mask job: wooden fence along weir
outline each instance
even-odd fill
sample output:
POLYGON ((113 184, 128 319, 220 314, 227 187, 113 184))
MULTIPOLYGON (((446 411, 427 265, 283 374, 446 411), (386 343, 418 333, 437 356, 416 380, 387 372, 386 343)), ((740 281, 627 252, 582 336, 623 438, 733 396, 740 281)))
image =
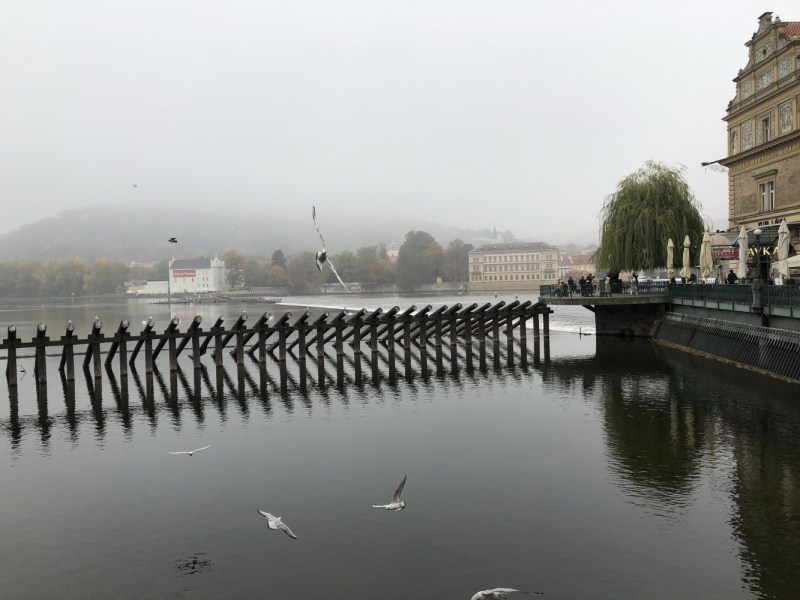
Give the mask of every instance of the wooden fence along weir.
POLYGON ((109 369, 118 354, 120 376, 127 377, 129 364, 134 371, 137 358, 143 353, 146 374, 153 373, 158 358, 166 346, 170 372, 178 371, 178 357, 191 344, 191 358, 195 371, 203 368, 202 359, 213 340, 212 358, 217 368, 223 365, 223 351, 234 340, 230 353, 238 365, 243 365, 246 352, 260 363, 266 363, 268 353, 283 363, 290 352, 297 348, 297 360, 304 362, 314 346, 318 358, 324 357, 324 346, 332 341, 337 356, 343 356, 345 342, 351 346, 354 354, 361 355, 365 341, 372 353, 379 352, 379 344, 392 354, 398 344, 408 350, 413 344, 424 352, 430 344, 438 350, 446 343, 454 349, 459 338, 470 348, 476 335, 479 345, 485 345, 489 336, 494 345, 499 344, 503 327, 509 344, 517 328, 522 344, 527 340, 526 321, 532 318, 534 339, 538 350, 541 314, 546 357, 549 353, 549 315, 552 311, 545 304, 515 301, 507 305, 502 301, 495 304, 441 306, 435 310, 429 305, 418 310, 414 305, 401 312, 398 306, 385 311, 379 308, 371 312, 363 309, 351 314, 344 310, 332 318, 329 312, 323 312, 314 322, 308 323, 310 312, 304 312, 291 323, 292 313, 286 313, 269 326, 271 315, 266 312, 249 328, 247 314, 241 314, 231 328, 226 330, 222 316, 206 331, 201 328, 202 316, 194 317, 184 332, 179 331, 180 319, 172 318, 163 333, 156 333, 153 320, 147 320, 138 336, 129 333, 130 322, 122 319, 114 334, 107 337, 102 331, 103 323, 95 319, 86 338, 80 339, 70 322, 58 341, 46 336, 47 324, 39 324, 31 342, 22 342, 15 326, 8 327, 7 337, 0 346, 7 354, 6 376, 9 386, 17 386, 17 354, 20 349, 34 348, 36 382, 47 383, 46 348, 62 347, 59 371, 67 381, 75 379, 75 346, 86 346, 82 368, 86 374, 101 379, 103 367, 101 348, 105 343, 110 345, 104 364, 109 369), (128 346, 135 343, 129 357, 128 346), (253 337, 256 342, 247 348, 253 337))

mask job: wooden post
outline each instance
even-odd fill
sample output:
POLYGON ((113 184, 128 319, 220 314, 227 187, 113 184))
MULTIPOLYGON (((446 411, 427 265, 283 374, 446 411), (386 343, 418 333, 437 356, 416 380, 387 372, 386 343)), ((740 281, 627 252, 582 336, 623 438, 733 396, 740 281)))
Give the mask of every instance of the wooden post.
POLYGON ((423 353, 427 353, 427 340, 428 322, 429 316, 427 315, 423 315, 423 319, 420 323, 419 332, 419 344, 421 349, 423 353))
POLYGON ((549 311, 542 313, 543 327, 543 336, 545 340, 546 345, 549 341, 549 311))
POLYGON ((407 316, 403 328, 403 344, 406 355, 409 355, 409 349, 411 345, 411 324, 410 316, 407 316))
POLYGON ((356 358, 356 364, 360 366, 360 359, 357 357, 362 353, 361 348, 361 330, 362 324, 361 319, 357 319, 354 323, 353 328, 353 351, 356 358))
POLYGON ((73 339, 74 327, 70 321, 66 328, 65 336, 61 338, 64 345, 62 351, 62 355, 59 367, 59 371, 63 373, 66 367, 66 381, 74 381, 74 358, 73 339))
POLYGON ((177 342, 174 334, 169 337, 168 342, 169 368, 170 372, 175 372, 178 370, 177 357, 177 342))
POLYGON ((123 319, 120 324, 114 337, 110 348, 104 363, 106 366, 110 366, 115 356, 120 345, 120 340, 124 340, 125 333, 130 324, 128 320, 123 319))
MULTIPOLYGON (((472 314, 465 316, 465 327, 464 332, 465 340, 465 344, 467 348, 471 348, 472 344, 472 314)), ((471 360, 471 354, 468 354, 468 356, 471 360)))
POLYGON ((373 354, 378 352, 378 322, 376 318, 372 318, 370 324, 370 349, 373 354))
POLYGON ((394 347, 395 343, 395 315, 388 315, 387 332, 387 345, 389 353, 393 353, 395 349, 394 347))
POLYGON ((539 313, 537 309, 533 316, 533 328, 534 342, 535 346, 538 346, 540 341, 540 330, 539 313))
POLYGON ((527 309, 520 314, 518 326, 520 333, 520 339, 521 343, 525 343, 527 339, 526 326, 527 313, 527 309))
MULTIPOLYGON (((125 325, 125 331, 120 332, 118 351, 119 353, 119 360, 120 378, 127 378, 128 373, 127 350, 127 338, 130 334, 126 331, 130 323, 128 320, 123 320, 120 326, 125 325)), ((127 395, 127 381, 123 381, 122 385, 127 395)))
POLYGON ((451 348, 455 348, 457 345, 457 329, 458 317, 456 313, 453 313, 450 317, 451 320, 450 325, 450 342, 451 348))
POLYGON ((479 318, 479 345, 484 347, 486 342, 486 312, 482 312, 479 318))
POLYGON ((499 311, 495 311, 493 316, 492 323, 492 328, 493 344, 499 344, 499 326, 500 318, 499 311))
POLYGON ((7 354, 6 375, 8 386, 17 386, 17 375, 16 346, 17 342, 16 333, 16 327, 12 325, 7 328, 8 333, 6 341, 3 345, 7 348, 7 354))
MULTIPOLYGON (((251 339, 258 334, 264 333, 264 340, 266 343, 266 338, 270 336, 265 330, 267 323, 273 316, 268 312, 265 312, 254 325, 253 330, 248 333, 244 338, 244 344, 246 345, 249 341, 251 339)), ((251 356, 258 350, 258 344, 254 344, 248 352, 251 356)), ((266 360, 266 356, 265 354, 264 360, 266 360)))
POLYGON ((315 322, 317 323, 316 346, 318 361, 319 364, 323 364, 324 350, 324 337, 325 329, 323 328, 324 324, 324 320, 322 316, 315 322))
POLYGON ((89 364, 94 357, 94 378, 102 378, 102 364, 100 350, 100 341, 102 338, 101 330, 102 324, 99 320, 95 320, 92 326, 92 331, 89 337, 90 344, 89 342, 83 364, 84 369, 88 368, 89 364))
MULTIPOLYGON (((200 360, 200 344, 198 332, 194 332, 192 336, 192 354, 194 370, 198 371, 202 369, 202 364, 200 360)), ((198 374, 196 374, 196 381, 199 381, 198 374)), ((199 393, 198 395, 198 401, 199 399, 199 393)), ((199 384, 197 387, 199 388, 199 384)))
POLYGON ((202 322, 202 317, 198 315, 193 318, 186 332, 183 336, 176 350, 176 359, 178 357, 193 338, 198 330, 199 326, 202 322))
MULTIPOLYGON (((306 340, 307 330, 305 325, 302 325, 303 329, 298 330, 298 338, 297 336, 299 358, 301 362, 305 365, 306 355, 306 340)), ((305 377, 305 370, 303 367, 303 372, 302 376, 305 377)))
POLYGON ((153 361, 155 361, 162 350, 167 343, 170 337, 177 328, 179 323, 179 318, 175 317, 171 319, 167 329, 164 331, 166 337, 160 339, 153 352, 153 361))
POLYGON ((514 311, 509 309, 508 314, 506 321, 506 328, 507 344, 509 344, 509 348, 513 341, 513 327, 514 311))
POLYGON ((236 332, 236 365, 244 365, 244 332, 240 330, 236 332))
MULTIPOLYGON (((144 340, 138 340, 131 354, 129 364, 133 366, 143 344, 144 344, 144 340)), ((140 336, 145 336, 149 335, 151 331, 154 326, 152 319, 148 319, 145 323, 145 329, 141 332, 140 336)))
POLYGON ((212 339, 217 337, 216 332, 225 330, 221 327, 224 322, 224 316, 220 316, 210 330, 210 331, 215 333, 215 335, 206 336, 200 348, 200 356, 207 354, 207 349, 212 339))
POLYGON ((35 360, 34 373, 38 384, 46 384, 47 380, 46 369, 46 348, 45 343, 50 340, 46 335, 47 325, 41 322, 37 327, 36 338, 33 340, 37 345, 35 349, 35 360))
POLYGON ((279 359, 282 363, 286 361, 286 354, 287 346, 286 342, 287 338, 287 331, 285 325, 281 325, 281 327, 279 330, 279 359))
POLYGON ((442 344, 442 319, 441 315, 437 315, 435 319, 435 342, 434 344, 437 350, 441 348, 442 344))
POLYGON ((152 374, 154 365, 153 350, 153 345, 152 341, 151 332, 147 331, 147 337, 144 342, 145 352, 145 374, 152 374))

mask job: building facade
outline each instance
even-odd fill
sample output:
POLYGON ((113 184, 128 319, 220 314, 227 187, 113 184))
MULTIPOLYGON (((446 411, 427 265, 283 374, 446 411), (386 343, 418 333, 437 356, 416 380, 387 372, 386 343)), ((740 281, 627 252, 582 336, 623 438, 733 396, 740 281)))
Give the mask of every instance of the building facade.
POLYGON ((800 221, 800 22, 784 22, 768 12, 759 17, 757 30, 745 45, 748 49, 748 62, 733 80, 736 84, 736 97, 730 102, 725 118, 728 128, 728 156, 717 162, 729 168, 729 225, 731 229, 759 227, 780 222, 800 221))
POLYGON ((501 290, 512 291, 528 289, 536 289, 543 284, 554 284, 558 278, 558 247, 540 242, 515 242, 505 243, 485 244, 469 252, 469 272, 468 291, 497 291, 501 290))
POLYGON ((215 257, 211 258, 183 259, 171 259, 169 266, 169 275, 170 293, 199 293, 224 290, 225 284, 225 262, 215 257))

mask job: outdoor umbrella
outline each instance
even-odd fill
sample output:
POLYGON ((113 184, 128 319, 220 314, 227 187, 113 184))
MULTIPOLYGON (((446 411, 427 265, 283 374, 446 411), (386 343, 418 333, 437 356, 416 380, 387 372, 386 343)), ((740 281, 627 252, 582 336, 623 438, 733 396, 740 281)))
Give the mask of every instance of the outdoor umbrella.
POLYGON ((788 258, 789 250, 789 232, 787 224, 784 218, 778 230, 778 241, 777 250, 779 262, 779 270, 782 278, 788 278, 789 276, 788 258))
POLYGON ((680 272, 680 274, 684 279, 688 279, 691 274, 690 252, 689 248, 691 244, 690 240, 687 234, 684 241, 683 262, 683 267, 680 272))
POLYGON ((704 278, 709 276, 713 269, 713 258, 711 248, 711 235, 706 231, 703 237, 700 253, 700 266, 702 274, 704 278))
POLYGON ((739 246, 739 254, 737 276, 739 279, 743 279, 747 277, 747 265, 746 265, 748 250, 748 237, 744 226, 742 226, 738 238, 737 238, 739 246))
POLYGON ((674 276, 674 244, 671 238, 668 239, 667 252, 667 264, 668 276, 671 280, 674 276))

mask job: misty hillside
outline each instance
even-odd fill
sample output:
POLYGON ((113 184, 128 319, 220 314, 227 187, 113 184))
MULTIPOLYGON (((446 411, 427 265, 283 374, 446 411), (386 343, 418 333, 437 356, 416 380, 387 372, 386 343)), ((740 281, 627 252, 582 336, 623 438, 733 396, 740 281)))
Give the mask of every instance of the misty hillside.
MULTIPOLYGON (((141 261, 160 260, 174 255, 178 257, 221 254, 228 250, 270 256, 274 250, 281 248, 285 253, 317 249, 320 245, 311 216, 304 220, 270 215, 236 214, 222 208, 219 212, 203 211, 142 209, 138 211, 124 211, 103 207, 65 211, 58 216, 45 218, 0 236, 0 260, 52 259, 70 259, 76 256, 88 261, 101 257, 121 261, 141 261), (179 244, 170 244, 167 239, 176 236, 179 244)), ((474 238, 490 235, 488 231, 466 230, 412 218, 402 219, 366 215, 347 220, 320 212, 318 216, 321 230, 330 252, 334 253, 382 243, 402 243, 407 231, 414 229, 427 231, 443 246, 458 237, 475 245, 482 243, 474 238)))

